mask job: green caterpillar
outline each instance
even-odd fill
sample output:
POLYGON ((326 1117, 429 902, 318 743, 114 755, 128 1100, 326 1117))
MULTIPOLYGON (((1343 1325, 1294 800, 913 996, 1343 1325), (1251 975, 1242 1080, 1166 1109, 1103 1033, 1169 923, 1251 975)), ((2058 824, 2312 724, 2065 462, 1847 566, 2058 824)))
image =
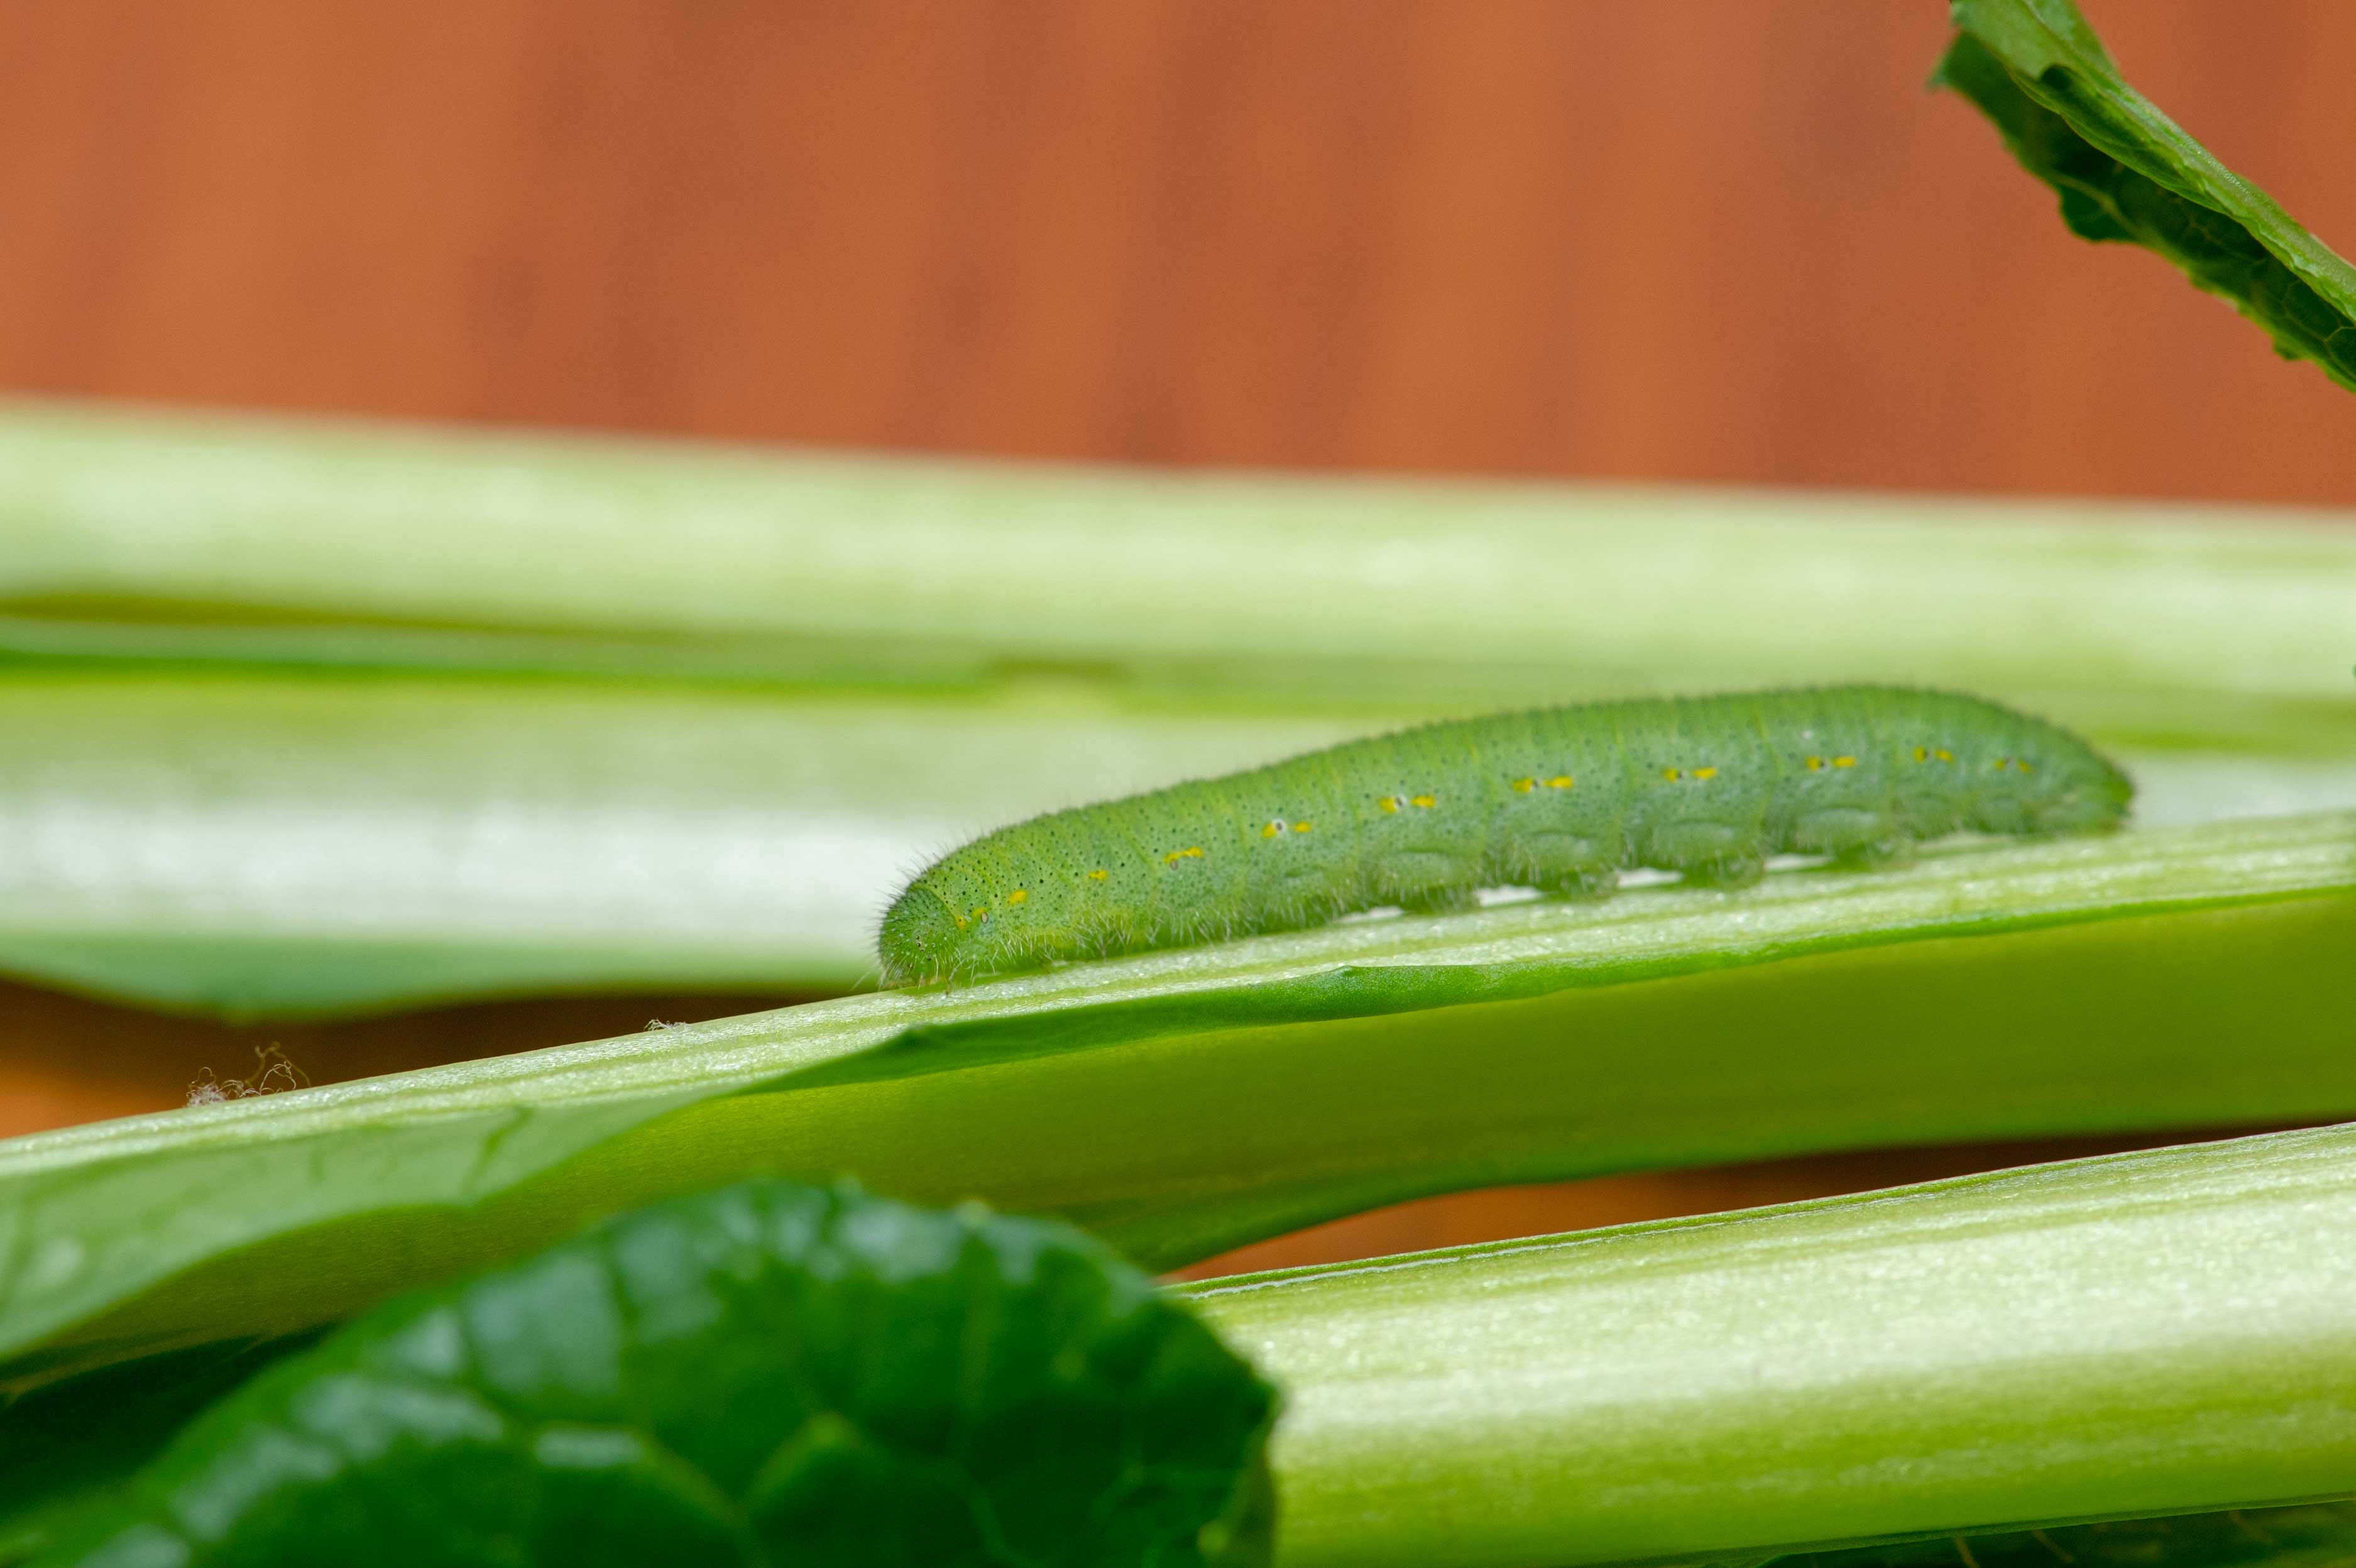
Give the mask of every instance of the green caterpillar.
POLYGON ((1674 869, 1694 881, 1733 888, 1756 881, 1774 853, 1823 854, 1869 865, 1902 859, 1912 843, 1962 831, 2042 836, 2111 831, 2125 816, 2134 786, 2121 771, 2069 732, 1981 699, 1909 688, 1853 685, 1687 699, 1651 699, 1565 706, 1442 723, 1331 747, 1257 769, 1038 817, 992 832, 946 855, 913 879, 884 915, 877 943, 887 983, 969 978, 1041 964, 1312 926, 1345 912, 1392 904, 1424 912, 1470 908, 1482 886, 1523 886, 1562 896, 1599 896, 1632 865, 1674 869))

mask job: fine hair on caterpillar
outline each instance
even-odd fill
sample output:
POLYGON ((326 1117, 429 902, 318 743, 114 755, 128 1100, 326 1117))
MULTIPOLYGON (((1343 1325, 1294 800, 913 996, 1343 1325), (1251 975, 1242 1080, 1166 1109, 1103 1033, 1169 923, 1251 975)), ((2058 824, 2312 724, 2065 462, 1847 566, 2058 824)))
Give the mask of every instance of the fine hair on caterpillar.
POLYGON ((2037 837, 2109 832, 2124 820, 2134 789, 2125 774, 2069 731, 1978 697, 1898 686, 1845 686, 1587 703, 1444 722, 1330 747, 1258 768, 1040 816, 987 834, 941 857, 910 881, 884 915, 877 948, 888 983, 967 979, 1039 965, 1317 925, 1344 913, 1392 904, 1420 912, 1471 908, 1481 887, 1519 886, 1566 897, 1607 895, 1624 869, 1653 866, 1724 888, 1754 883, 1775 854, 1823 854, 1864 866, 1901 861, 1915 843, 1962 832, 2037 837))

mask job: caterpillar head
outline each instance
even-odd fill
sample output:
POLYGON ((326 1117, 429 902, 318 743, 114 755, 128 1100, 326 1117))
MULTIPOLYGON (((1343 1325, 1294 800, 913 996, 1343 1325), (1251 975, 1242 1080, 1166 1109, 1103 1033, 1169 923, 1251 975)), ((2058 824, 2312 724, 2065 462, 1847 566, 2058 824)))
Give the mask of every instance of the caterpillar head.
POLYGON ((2041 764, 2050 773, 2031 809, 2031 830, 2042 834, 2098 832, 2119 826, 2126 815, 2135 792, 2134 783, 2126 774, 2072 734, 2055 729, 2043 738, 2041 764))
POLYGON ((942 896, 929 872, 910 883, 888 908, 878 932, 877 944, 885 985, 897 986, 939 979, 958 971, 959 951, 967 945, 973 922, 972 917, 961 917, 942 896))

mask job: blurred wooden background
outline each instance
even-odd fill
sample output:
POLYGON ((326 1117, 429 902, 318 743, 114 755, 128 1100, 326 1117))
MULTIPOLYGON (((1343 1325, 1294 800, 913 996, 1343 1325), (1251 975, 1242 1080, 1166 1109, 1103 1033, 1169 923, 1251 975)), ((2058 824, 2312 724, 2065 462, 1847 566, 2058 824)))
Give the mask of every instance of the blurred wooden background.
MULTIPOLYGON (((828 442, 1176 461, 1639 476, 1733 481, 2356 500, 2356 406, 2149 256, 2076 242, 1962 102, 1922 90, 1947 31, 1941 0, 5 0, 0 31, 0 387, 828 442)), ((2244 0, 2233 5, 2087 0, 2134 81, 2327 238, 2356 249, 2355 7, 2338 0, 2244 0)))
MULTIPOLYGON (((2147 254, 2080 243, 1963 102, 1922 89, 1947 34, 1940 0, 0 0, 0 390, 1133 460, 2356 503, 2356 403, 2147 254)), ((2340 0, 2244 0, 2233 5, 2086 1, 2133 81, 2326 238, 2356 248, 2355 6, 2340 0)), ((0 1132, 168 1102, 198 1062, 233 1076, 266 1034, 328 1077, 741 1008, 669 998, 455 1011, 340 1031, 231 1032, 0 987, 0 1132)), ((1470 1200, 1348 1232, 1359 1251, 1922 1175, 1920 1157, 1470 1200)))

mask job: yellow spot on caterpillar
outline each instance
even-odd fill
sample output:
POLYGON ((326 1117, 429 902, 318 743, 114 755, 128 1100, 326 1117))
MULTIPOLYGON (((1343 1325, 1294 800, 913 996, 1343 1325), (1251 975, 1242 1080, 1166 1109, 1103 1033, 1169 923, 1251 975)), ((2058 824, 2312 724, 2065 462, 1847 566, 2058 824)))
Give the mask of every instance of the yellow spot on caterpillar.
POLYGON ((1284 824, 1278 821, 1270 821, 1262 827, 1261 835, 1264 839, 1272 839, 1278 837, 1284 830, 1284 824))
POLYGON ((1548 788, 1561 789, 1574 788, 1575 781, 1571 775, 1558 775, 1547 780, 1548 788))
POLYGON ((1821 770, 1825 765, 1825 759, 1820 757, 1812 756, 1805 758, 1805 766, 1810 770, 1821 770))
POLYGON ((1093 869, 1087 874, 1089 879, 1101 882, 1107 880, 1108 876, 1108 873, 1105 868, 1093 869))
POLYGON ((1311 832, 1313 824, 1306 820, 1291 823, 1293 832, 1311 832))
POLYGON ((1164 865, 1173 866, 1181 860, 1190 858, 1198 859, 1204 857, 1204 850, 1199 846, 1189 846, 1179 851, 1172 852, 1164 856, 1164 865))
POLYGON ((1663 769, 1663 778, 1666 780, 1677 780, 1683 777, 1683 770, 1676 768, 1667 768, 1663 769))
POLYGON ((960 915, 953 915, 953 918, 957 927, 961 930, 969 928, 969 922, 966 916, 960 915))
POLYGON ((1935 758, 1944 762, 1954 762, 1954 757, 1952 752, 1943 748, 1934 748, 1933 754, 1935 758))
POLYGON ((1436 797, 1430 794, 1423 794, 1413 797, 1412 803, 1419 808, 1430 809, 1436 806, 1436 797))
POLYGON ((1841 756, 1832 758, 1832 766, 1837 768, 1846 768, 1855 767, 1857 758, 1853 756, 1841 756))
POLYGON ((2016 760, 2016 766, 2020 772, 2026 774, 2033 771, 2031 765, 2025 760, 2016 760))
POLYGON ((1927 748, 1919 746, 1913 749, 1913 759, 1918 763, 1926 762, 1930 758, 1930 754, 1927 748))
POLYGON ((1517 792, 1528 793, 1535 788, 1536 781, 1535 778, 1522 778, 1511 780, 1511 788, 1517 792))
POLYGON ((1994 770, 2002 771, 2006 769, 2011 761, 2010 757, 1998 757, 1993 764, 1994 770))
POLYGON ((1395 796, 1387 796, 1380 799, 1378 802, 1380 810, 1387 813, 1396 813, 1399 808, 1400 799, 1395 796))
POLYGON ((1019 905, 1027 901, 1027 890, 1018 888, 1011 892, 1007 897, 1007 902, 1011 905, 1019 905))
POLYGON ((1706 767, 1693 771, 1692 777, 1697 780, 1705 780, 1714 778, 1719 770, 1714 767, 1706 767))

